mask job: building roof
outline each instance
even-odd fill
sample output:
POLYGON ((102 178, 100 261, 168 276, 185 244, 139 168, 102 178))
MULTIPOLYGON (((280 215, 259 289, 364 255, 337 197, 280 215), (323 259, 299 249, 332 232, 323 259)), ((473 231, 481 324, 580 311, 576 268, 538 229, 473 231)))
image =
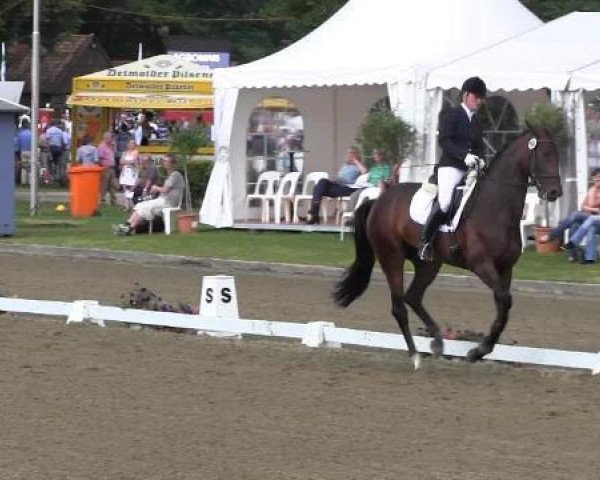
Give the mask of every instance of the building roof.
POLYGON ((0 99, 0 113, 12 112, 13 113, 24 113, 30 111, 27 107, 11 101, 1 98, 0 99))
MULTIPOLYGON (((101 46, 97 43, 93 34, 84 34, 80 35, 68 35, 58 42, 53 50, 42 49, 40 61, 40 92, 53 93, 69 92, 72 77, 98 70, 98 56, 104 62, 106 67, 111 65, 109 57, 101 46), (98 54, 93 62, 87 58, 90 49, 98 50, 98 54)), ((7 80, 20 80, 25 82, 25 90, 30 92, 31 70, 31 52, 30 45, 22 43, 8 45, 7 60, 7 80)))

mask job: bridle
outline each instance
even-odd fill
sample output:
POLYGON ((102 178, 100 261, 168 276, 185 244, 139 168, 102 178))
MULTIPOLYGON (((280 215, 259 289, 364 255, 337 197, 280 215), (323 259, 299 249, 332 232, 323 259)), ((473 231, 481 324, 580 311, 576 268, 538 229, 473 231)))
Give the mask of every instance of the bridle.
POLYGON ((529 162, 529 178, 526 186, 533 186, 540 190, 542 190, 540 182, 541 179, 555 180, 560 182, 560 175, 540 174, 536 172, 536 165, 537 156, 536 154, 538 145, 544 143, 553 145, 556 149, 557 145, 554 140, 539 140, 534 136, 528 141, 528 147, 531 152, 529 162))

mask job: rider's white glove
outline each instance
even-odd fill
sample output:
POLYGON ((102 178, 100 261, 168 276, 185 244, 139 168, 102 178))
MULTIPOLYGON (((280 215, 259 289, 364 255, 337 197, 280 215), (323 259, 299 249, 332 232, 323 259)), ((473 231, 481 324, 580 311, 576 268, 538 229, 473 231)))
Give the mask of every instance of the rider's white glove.
POLYGON ((485 161, 481 158, 477 157, 477 156, 470 153, 468 153, 465 157, 464 161, 465 165, 469 168, 473 168, 477 167, 481 169, 481 168, 485 167, 485 161))
POLYGON ((478 160, 479 160, 477 156, 470 153, 469 153, 465 156, 464 161, 465 165, 469 168, 474 168, 479 163, 478 160))

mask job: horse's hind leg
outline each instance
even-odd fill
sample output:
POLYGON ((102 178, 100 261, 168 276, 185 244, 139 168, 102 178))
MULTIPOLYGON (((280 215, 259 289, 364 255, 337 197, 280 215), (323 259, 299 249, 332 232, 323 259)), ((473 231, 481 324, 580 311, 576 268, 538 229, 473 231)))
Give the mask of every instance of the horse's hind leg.
POLYGON ((433 338, 431 345, 432 352, 437 356, 443 354, 443 341, 440 328, 423 306, 423 298, 426 290, 436 277, 441 267, 441 262, 423 262, 419 260, 414 260, 415 274, 410 286, 405 295, 405 301, 420 318, 433 338))
POLYGON ((403 273, 404 257, 403 252, 396 247, 386 247, 384 250, 378 249, 377 254, 382 269, 386 277, 391 292, 392 312, 401 330, 407 345, 409 355, 413 362, 416 371, 419 367, 420 361, 409 326, 408 317, 408 313, 404 299, 403 273))
POLYGON ((497 315, 491 327, 490 332, 481 342, 477 347, 470 350, 467 355, 467 360, 472 362, 480 360, 484 356, 492 352, 494 347, 497 342, 507 323, 510 309, 512 305, 512 297, 510 291, 510 287, 512 279, 512 267, 508 267, 502 271, 498 271, 494 265, 490 264, 486 264, 473 270, 485 284, 489 286, 493 291, 494 299, 497 311, 497 315))

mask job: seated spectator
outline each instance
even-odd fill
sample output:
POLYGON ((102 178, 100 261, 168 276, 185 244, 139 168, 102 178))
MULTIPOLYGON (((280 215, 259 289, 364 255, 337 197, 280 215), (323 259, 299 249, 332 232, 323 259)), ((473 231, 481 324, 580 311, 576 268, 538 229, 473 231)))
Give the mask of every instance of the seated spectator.
POLYGON ((183 195, 185 182, 182 174, 178 171, 174 169, 174 159, 168 156, 164 158, 163 163, 168 175, 163 186, 153 185, 150 190, 151 193, 156 192, 160 194, 157 198, 143 201, 134 206, 134 210, 128 221, 124 224, 112 227, 116 235, 129 235, 132 231, 136 231, 144 222, 151 222, 157 216, 161 215, 163 207, 176 207, 180 205, 183 195))
POLYGON ((98 165, 98 151, 96 147, 91 142, 90 137, 86 135, 81 139, 81 144, 78 148, 76 153, 76 157, 77 161, 83 165, 98 165))
POLYGON ((572 233, 577 227, 583 223, 592 215, 600 215, 600 169, 596 169, 591 174, 593 183, 584 200, 579 211, 573 212, 563 220, 547 235, 542 236, 539 240, 540 243, 547 243, 556 240, 562 239, 565 230, 570 229, 572 233))
POLYGON ((133 202, 134 205, 141 201, 151 199, 152 195, 150 192, 152 185, 158 185, 159 181, 159 172, 149 155, 140 155, 140 165, 138 174, 137 183, 134 189, 133 202))
MULTIPOLYGON (((392 174, 392 168, 388 163, 384 163, 385 156, 383 151, 379 149, 374 149, 372 154, 373 164, 369 169, 368 186, 382 188, 385 182, 389 180, 392 174)), ((364 187, 360 188, 351 194, 348 206, 348 211, 353 211, 355 207, 361 192, 368 187, 364 187)))
POLYGON ((579 245, 584 238, 586 242, 581 263, 586 264, 591 264, 596 263, 598 254, 597 249, 597 234, 600 233, 600 215, 589 215, 583 222, 570 236, 569 242, 566 243, 564 247, 568 254, 569 261, 577 261, 579 254, 579 245))
POLYGON ((353 186, 359 175, 366 173, 367 169, 362 162, 360 152, 358 148, 353 146, 348 149, 346 154, 346 158, 338 173, 336 180, 322 179, 316 184, 314 189, 308 216, 306 222, 309 224, 315 224, 320 222, 319 216, 320 206, 323 197, 328 197, 333 198, 350 195, 360 187, 353 186))

